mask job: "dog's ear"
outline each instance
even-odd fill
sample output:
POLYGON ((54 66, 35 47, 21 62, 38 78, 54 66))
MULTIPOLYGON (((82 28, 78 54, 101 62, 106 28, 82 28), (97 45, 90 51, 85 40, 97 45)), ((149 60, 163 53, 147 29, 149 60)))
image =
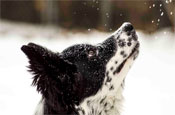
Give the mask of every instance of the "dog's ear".
POLYGON ((47 49, 33 43, 29 43, 28 45, 23 45, 21 49, 27 56, 29 60, 30 65, 29 66, 29 71, 33 73, 34 75, 33 81, 33 85, 35 85, 37 86, 37 90, 43 94, 44 96, 49 98, 52 94, 52 96, 58 94, 63 94, 66 89, 69 89, 73 86, 70 86, 74 83, 69 83, 74 81, 74 76, 76 72, 76 66, 73 64, 61 58, 61 56, 57 53, 52 52, 47 49))

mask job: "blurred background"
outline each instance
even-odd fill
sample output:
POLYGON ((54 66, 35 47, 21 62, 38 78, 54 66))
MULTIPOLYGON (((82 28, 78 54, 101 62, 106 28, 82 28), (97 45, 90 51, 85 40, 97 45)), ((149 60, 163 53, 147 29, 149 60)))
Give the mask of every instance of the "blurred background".
POLYGON ((41 97, 41 95, 37 93, 35 88, 31 86, 32 80, 32 75, 27 70, 28 61, 26 57, 20 49, 22 45, 32 42, 42 45, 56 52, 60 52, 71 45, 79 43, 88 43, 95 44, 103 41, 125 22, 131 22, 135 28, 139 37, 139 40, 141 44, 139 57, 138 58, 128 74, 126 81, 124 93, 125 100, 123 106, 122 115, 175 115, 174 106, 175 108, 175 28, 175 0, 0 0, 0 115, 33 115, 35 108, 41 97))
POLYGON ((133 23, 136 29, 144 30, 146 32, 154 32, 159 29, 169 27, 173 29, 175 23, 174 20, 174 13, 173 15, 175 5, 173 0, 0 0, 1 8, 1 14, 0 18, 6 20, 17 22, 24 22, 33 24, 54 25, 59 27, 63 27, 69 29, 86 29, 91 28, 106 31, 111 31, 117 29, 125 20, 133 23))

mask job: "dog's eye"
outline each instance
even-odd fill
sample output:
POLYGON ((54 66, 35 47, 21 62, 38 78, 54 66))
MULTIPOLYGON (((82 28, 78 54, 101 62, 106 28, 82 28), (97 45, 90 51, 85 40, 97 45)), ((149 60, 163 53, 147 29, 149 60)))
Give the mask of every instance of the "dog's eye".
POLYGON ((96 54, 95 51, 90 50, 88 53, 88 56, 91 57, 95 55, 96 54))

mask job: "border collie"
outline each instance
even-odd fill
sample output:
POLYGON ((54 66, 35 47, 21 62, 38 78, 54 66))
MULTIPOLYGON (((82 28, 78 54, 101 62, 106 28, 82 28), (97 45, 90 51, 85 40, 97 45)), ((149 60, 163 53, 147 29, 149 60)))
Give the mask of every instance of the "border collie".
POLYGON ((29 45, 23 45, 21 49, 25 53, 29 60, 29 71, 34 75, 33 80, 33 85, 37 87, 37 91, 42 94, 42 98, 38 105, 35 115, 88 115, 120 115, 121 106, 122 100, 122 92, 125 78, 134 61, 138 55, 139 51, 139 45, 138 38, 134 29, 130 22, 126 22, 116 31, 108 38, 103 42, 96 45, 84 44, 79 44, 71 46, 64 50, 60 53, 56 53, 49 50, 39 45, 32 43, 27 44, 29 45))

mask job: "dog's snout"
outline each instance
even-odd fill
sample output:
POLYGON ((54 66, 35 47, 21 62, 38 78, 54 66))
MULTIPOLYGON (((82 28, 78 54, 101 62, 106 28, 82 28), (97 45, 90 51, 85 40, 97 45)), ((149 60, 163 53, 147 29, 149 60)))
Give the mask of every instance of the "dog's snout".
POLYGON ((129 32, 127 31, 131 31, 135 28, 131 25, 133 24, 127 23, 124 27, 124 31, 129 32))

